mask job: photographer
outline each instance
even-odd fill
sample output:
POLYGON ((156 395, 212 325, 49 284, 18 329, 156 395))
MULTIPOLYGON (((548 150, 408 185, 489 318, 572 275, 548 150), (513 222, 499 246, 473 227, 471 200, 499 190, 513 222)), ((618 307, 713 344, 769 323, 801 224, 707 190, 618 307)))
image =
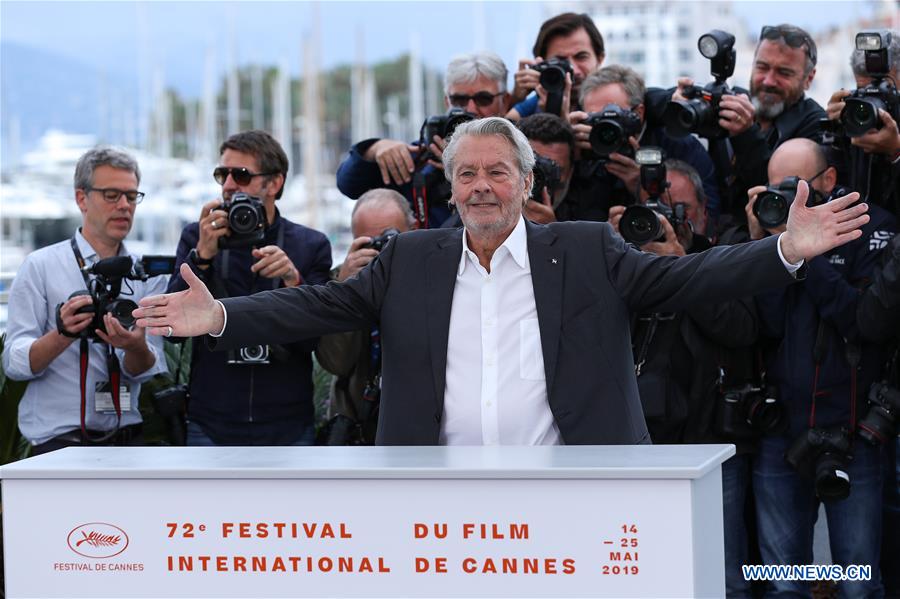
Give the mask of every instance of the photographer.
POLYGON ((540 161, 535 167, 536 176, 531 198, 524 207, 523 214, 530 221, 543 224, 560 220, 569 220, 564 215, 556 212, 562 205, 569 192, 574 168, 575 150, 574 133, 569 123, 557 116, 546 113, 538 113, 520 120, 517 125, 528 140, 536 156, 540 161))
MULTIPOLYGON (((448 135, 423 139, 410 143, 398 140, 382 139, 366 139, 352 146, 347 156, 337 168, 337 186, 341 193, 355 200, 368 190, 385 187, 397 190, 406 197, 414 211, 420 228, 439 228, 452 213, 447 202, 450 196, 450 190, 443 173, 441 157, 448 135)), ((491 51, 457 56, 448 64, 445 77, 445 107, 463 114, 451 116, 452 122, 492 116, 502 116, 508 109, 507 77, 508 71, 501 58, 491 51)), ((423 127, 423 136, 430 137, 427 127, 423 127)), ((441 120, 441 117, 430 117, 428 121, 441 120)))
POLYGON ((505 116, 514 122, 538 112, 549 112, 565 118, 569 110, 576 110, 580 105, 580 88, 582 81, 602 64, 605 55, 603 38, 593 21, 587 14, 564 13, 547 20, 542 24, 533 48, 534 59, 523 59, 519 61, 519 69, 515 75, 515 84, 512 94, 512 101, 517 103, 505 116), (551 93, 555 96, 548 108, 548 97, 551 93), (548 65, 553 72, 546 74, 548 65), (550 91, 544 86, 551 86, 550 91))
MULTIPOLYGON (((740 565, 748 563, 749 550, 745 506, 749 490, 751 457, 755 446, 752 439, 726 434, 718 423, 723 417, 723 391, 741 388, 755 380, 752 348, 758 334, 758 317, 751 297, 715 304, 699 303, 685 311, 670 313, 641 313, 633 317, 631 328, 635 361, 640 367, 638 382, 641 401, 653 443, 735 443, 738 454, 723 464, 722 476, 725 531, 726 594, 730 597, 749 596, 749 584, 743 577, 740 565)), ((704 230, 706 219, 706 200, 701 180, 695 169, 682 161, 669 159, 665 163, 667 187, 660 197, 676 216, 674 224, 661 214, 657 214, 665 234, 664 240, 642 244, 641 249, 661 256, 693 254, 709 248, 712 243, 697 231, 704 230)), ((610 211, 610 223, 618 230, 626 207, 614 205, 610 211)))
MULTIPOLYGON (((866 201, 880 205, 900 217, 900 133, 897 122, 889 110, 879 107, 877 111, 878 122, 866 131, 847 136, 847 131, 840 132, 837 145, 849 170, 849 179, 855 188, 861 191, 866 201)), ((897 91, 898 76, 900 76, 900 31, 884 31, 891 36, 883 51, 887 64, 875 66, 875 72, 870 72, 867 65, 865 50, 855 49, 851 55, 850 64, 859 89, 871 91, 882 81, 887 81, 888 86, 884 93, 878 93, 875 97, 886 96, 886 106, 894 109, 894 115, 900 113, 900 98, 897 91)), ((832 95, 827 106, 827 116, 831 121, 840 123, 845 117, 846 99, 853 96, 853 92, 841 89, 832 95)))
MULTIPOLYGON (((763 26, 754 54, 749 93, 736 87, 732 94, 723 96, 719 105, 717 124, 725 131, 725 137, 709 139, 709 151, 718 172, 720 189, 723 197, 721 214, 730 220, 744 221, 745 190, 767 181, 767 165, 774 150, 785 141, 795 138, 818 139, 820 134, 819 120, 825 116, 823 109, 812 99, 804 96, 816 73, 817 53, 816 44, 807 32, 793 25, 763 26)), ((685 90, 694 83, 690 78, 682 78, 675 91, 653 90, 647 95, 651 122, 661 122, 669 100, 685 100, 685 90)))
MULTIPOLYGON (((82 216, 82 225, 71 239, 37 250, 29 255, 17 273, 10 290, 7 339, 2 358, 5 372, 12 380, 31 380, 19 406, 19 429, 32 445, 32 456, 72 445, 135 445, 141 443, 141 416, 137 408, 141 383, 167 370, 159 338, 146 339, 144 329, 129 327, 130 313, 116 317, 104 308, 106 300, 87 292, 73 294, 94 282, 85 270, 104 258, 127 257, 125 264, 130 271, 134 259, 123 243, 132 226, 136 207, 145 195, 139 191, 140 171, 134 157, 114 149, 97 147, 79 157, 74 176, 75 199, 82 216), (80 377, 81 394, 73 384, 80 377)), ((166 288, 163 276, 127 282, 121 296, 135 302, 145 296, 158 294, 166 288)))
MULTIPOLYGON (((331 388, 327 445, 374 444, 380 392, 381 351, 379 330, 376 328, 322 336, 316 351, 316 356, 323 368, 335 375, 331 388)), ((333 280, 343 281, 355 275, 378 255, 386 243, 396 235, 414 228, 415 219, 405 199, 396 191, 385 189, 374 189, 363 194, 354 206, 351 218, 351 232, 354 238, 345 260, 333 273, 333 280)))
POLYGON ((718 194, 714 165, 698 140, 691 137, 676 139, 667 135, 660 126, 653 126, 645 121, 644 82, 633 70, 618 64, 598 70, 586 78, 581 87, 581 102, 585 111, 576 111, 569 114, 581 159, 576 165, 573 187, 579 191, 567 197, 565 210, 571 220, 605 220, 610 206, 618 204, 630 204, 640 197, 640 170, 633 158, 635 150, 642 146, 657 146, 662 148, 669 157, 687 162, 700 174, 710 213, 714 214, 718 206, 718 194))
MULTIPOLYGON (((870 279, 881 250, 897 227, 892 216, 877 206, 869 205, 870 221, 862 229, 864 235, 809 261, 805 280, 782 291, 757 295, 756 300, 764 335, 771 339, 773 349, 766 356, 767 376, 788 411, 789 425, 785 434, 763 437, 754 465, 753 478, 762 560, 767 564, 811 564, 813 529, 820 501, 824 503, 828 519, 831 551, 835 564, 865 564, 872 567, 872 580, 840 582, 841 592, 849 596, 880 595, 878 559, 881 529, 882 449, 856 439, 859 418, 865 414, 866 394, 886 357, 879 346, 860 340, 856 322, 860 292, 870 279)), ((836 168, 828 165, 824 148, 811 140, 797 139, 784 142, 773 154, 768 166, 770 188, 752 187, 746 212, 752 239, 784 231, 783 212, 794 201, 806 201, 808 205, 822 204, 847 192, 837 184, 836 168), (808 200, 794 191, 804 188, 803 179, 810 187, 808 200)), ((776 591, 799 593, 809 591, 800 581, 772 581, 776 591)))
MULTIPOLYGON (((230 136, 220 147, 220 159, 213 176, 222 187, 222 198, 203 205, 199 221, 185 226, 177 249, 176 266, 185 263, 221 297, 245 296, 262 290, 327 283, 331 260, 330 244, 324 234, 282 218, 275 204, 282 194, 289 166, 286 154, 277 141, 264 131, 247 131, 230 136)), ((213 353, 202 343, 193 343, 189 389, 187 445, 302 445, 314 442, 314 420, 311 352, 315 349, 315 338, 285 346, 254 346, 228 353, 213 353)), ((178 273, 169 281, 168 292, 182 291, 188 287, 178 273)))

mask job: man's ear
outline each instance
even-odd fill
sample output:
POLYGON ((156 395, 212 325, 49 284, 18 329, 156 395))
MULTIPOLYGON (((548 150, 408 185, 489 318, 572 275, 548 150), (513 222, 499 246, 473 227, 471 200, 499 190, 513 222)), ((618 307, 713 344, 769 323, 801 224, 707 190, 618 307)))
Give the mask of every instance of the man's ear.
POLYGON ((808 90, 815 76, 816 72, 815 66, 810 73, 804 78, 803 89, 808 90))
POLYGON ((836 186, 837 182, 837 169, 833 166, 829 166, 823 175, 824 182, 827 189, 832 189, 836 186))
POLYGON ((75 196, 76 202, 79 208, 82 213, 86 213, 87 209, 86 203, 87 201, 87 195, 83 189, 75 189, 75 196))
POLYGON ((633 110, 639 117, 642 123, 644 122, 645 114, 645 105, 642 103, 633 109, 633 110))

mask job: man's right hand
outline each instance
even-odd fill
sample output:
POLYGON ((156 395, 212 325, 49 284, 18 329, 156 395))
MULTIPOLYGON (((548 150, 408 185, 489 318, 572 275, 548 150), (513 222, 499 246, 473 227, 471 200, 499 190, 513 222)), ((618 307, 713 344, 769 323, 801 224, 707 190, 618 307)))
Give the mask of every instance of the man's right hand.
POLYGON ((758 240, 766 237, 766 232, 753 212, 753 207, 759 194, 766 190, 766 186, 753 186, 748 191, 749 200, 745 206, 745 211, 747 219, 750 236, 751 240, 758 240))
POLYGON ((148 334, 181 337, 193 337, 212 333, 219 334, 225 326, 224 312, 203 283, 186 263, 180 266, 180 274, 188 286, 187 290, 174 293, 145 297, 139 301, 139 308, 133 311, 132 315, 136 320, 136 326, 146 329, 148 334))
POLYGON ((687 101, 687 99, 684 95, 684 90, 689 87, 694 85, 693 79, 689 77, 682 77, 677 80, 677 86, 671 98, 672 101, 687 101))
POLYGON ((222 210, 217 209, 222 205, 222 200, 214 200, 204 204, 199 221, 199 238, 196 248, 200 258, 208 260, 213 258, 218 252, 219 239, 224 236, 230 235, 228 224, 227 214, 222 210))
POLYGON ((72 335, 77 335, 87 327, 91 322, 94 316, 93 312, 88 313, 76 314, 79 309, 91 305, 93 300, 90 295, 80 295, 66 301, 62 306, 59 315, 63 329, 72 335))
POLYGON ((381 139, 370 146, 363 155, 364 160, 376 163, 379 167, 384 185, 389 185, 393 182, 397 186, 411 182, 415 166, 412 155, 417 155, 421 149, 418 145, 408 144, 402 141, 386 139, 381 139))
POLYGON ((829 120, 835 121, 839 120, 841 112, 842 112, 845 106, 844 99, 852 93, 848 90, 841 89, 832 94, 828 102, 826 109, 826 113, 829 120))
POLYGON ((338 281, 343 281, 353 276, 367 265, 378 256, 379 252, 372 248, 364 247, 373 241, 371 237, 362 236, 353 240, 344 261, 339 270, 337 278, 338 281))
POLYGON ((518 70, 514 76, 514 87, 511 96, 511 104, 515 104, 520 102, 526 98, 528 94, 538 86, 540 77, 540 73, 532 68, 533 65, 544 61, 540 56, 533 59, 520 59, 518 65, 518 70))

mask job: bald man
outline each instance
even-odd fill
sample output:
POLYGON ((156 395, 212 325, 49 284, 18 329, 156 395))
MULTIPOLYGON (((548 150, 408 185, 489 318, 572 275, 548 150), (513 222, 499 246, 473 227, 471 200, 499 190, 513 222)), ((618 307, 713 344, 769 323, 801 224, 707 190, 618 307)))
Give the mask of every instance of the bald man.
MULTIPOLYGON (((886 357, 879 346, 861 341, 856 324, 857 303, 881 252, 897 228, 893 217, 883 209, 869 203, 870 222, 862 227, 863 236, 809 260, 807 278, 791 288, 756 296, 761 322, 761 334, 770 338, 772 350, 765 357, 767 382, 775 385, 790 422, 786 433, 762 438, 753 469, 753 487, 756 500, 761 555, 765 564, 812 564, 813 529, 820 501, 828 498, 827 489, 813 481, 821 477, 811 469, 824 465, 824 460, 814 458, 809 466, 796 469, 785 460, 785 452, 813 428, 849 442, 851 459, 828 470, 838 489, 849 479, 849 496, 825 501, 832 555, 835 565, 864 564, 873 567, 869 581, 840 581, 842 596, 881 596, 879 561, 883 451, 854 438, 857 422, 867 411, 866 396, 886 357)), ((792 139, 778 147, 768 165, 769 186, 789 187, 791 176, 806 180, 811 188, 809 204, 826 202, 847 192, 837 184, 837 172, 827 162, 823 148, 808 139, 792 139)), ((747 217, 754 240, 783 230, 783 223, 762 227, 754 209, 766 187, 750 188, 747 217)), ((809 593, 808 583, 799 581, 773 581, 776 593, 809 593)))

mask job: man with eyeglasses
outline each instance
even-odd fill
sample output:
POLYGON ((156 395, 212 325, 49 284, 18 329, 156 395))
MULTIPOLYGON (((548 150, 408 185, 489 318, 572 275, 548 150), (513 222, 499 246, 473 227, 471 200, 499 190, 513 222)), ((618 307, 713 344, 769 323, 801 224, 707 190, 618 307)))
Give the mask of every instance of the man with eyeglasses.
MULTIPOLYGON (((220 297, 246 296, 258 291, 327 283, 331 266, 331 245, 324 234, 284 218, 276 207, 276 200, 282 196, 289 167, 287 156, 278 142, 265 131, 253 130, 232 135, 221 145, 219 163, 212 176, 222 187, 222 199, 208 202, 202 208, 199 221, 188 225, 183 229, 176 256, 176 273, 169 282, 168 292, 179 291, 188 288, 177 269, 184 262, 220 297), (266 214, 262 241, 234 246, 226 241, 233 235, 222 201, 231 202, 239 192, 260 200, 266 214)), ((228 354, 212 353, 201 342, 193 345, 189 388, 187 445, 311 445, 314 440, 314 414, 311 352, 315 349, 317 339, 279 346, 257 346, 228 354)))
MULTIPOLYGON (((817 140, 820 135, 819 120, 825 117, 824 109, 814 100, 805 96, 816 74, 817 48, 811 36, 801 28, 787 24, 763 27, 754 53, 749 92, 736 87, 736 95, 725 96, 721 101, 718 124, 729 134, 725 140, 710 140, 709 149, 718 173, 723 204, 723 226, 735 221, 743 222, 748 188, 766 183, 768 162, 775 149, 789 139, 802 138, 817 140)), ((669 97, 668 92, 650 91, 652 118, 660 118, 669 97)), ((682 90, 694 82, 689 78, 681 78, 672 99, 683 100, 682 90)))
MULTIPOLYGON (((388 139, 366 139, 354 145, 339 167, 337 173, 337 187, 346 196, 356 199, 368 190, 383 187, 397 190, 409 200, 420 228, 438 228, 452 215, 447 202, 450 196, 450 188, 444 176, 440 158, 447 141, 437 137, 426 141, 426 145, 388 139), (417 172, 422 177, 413 179, 417 172)), ((504 115, 508 108, 507 69, 501 58, 490 51, 456 56, 448 65, 445 76, 445 108, 460 108, 477 118, 504 115)))
MULTIPOLYGON (((876 379, 887 356, 883 347, 860 338, 856 312, 864 289, 871 279, 882 252, 897 229, 894 217, 871 202, 868 206, 869 222, 862 226, 862 236, 809 260, 806 278, 793 287, 756 295, 764 354, 766 382, 775 387, 788 421, 787 431, 762 436, 751 468, 761 555, 764 564, 812 564, 813 529, 820 503, 825 503, 833 563, 846 567, 851 564, 872 566, 871 580, 838 582, 841 597, 882 597, 878 568, 882 510, 882 472, 884 451, 857 438, 858 421, 867 413, 867 391, 876 379), (796 469, 785 459, 812 428, 849 439, 849 451, 837 450, 828 443, 821 448, 836 460, 829 470, 827 457, 812 460, 817 469, 796 469), (849 477, 849 497, 831 499, 814 480, 840 479, 849 477), (845 464, 842 452, 853 456, 845 464)), ((791 176, 807 181, 811 190, 808 205, 822 205, 848 192, 838 184, 836 168, 828 164, 823 147, 809 139, 793 139, 782 144, 773 154, 768 169, 770 185, 783 184, 791 176)), ((774 225, 774 218, 762 227, 754 209, 766 187, 752 187, 746 212, 753 240, 781 233, 785 225, 774 225)), ((808 583, 797 581, 773 581, 771 591, 778 596, 809 594, 808 583)))
MULTIPOLYGON (((101 260, 122 255, 137 259, 125 247, 124 240, 132 228, 136 206, 145 196, 139 191, 140 171, 134 157, 112 148, 94 148, 79 158, 74 175, 75 200, 82 215, 82 223, 72 238, 32 252, 17 272, 9 293, 7 337, 2 357, 4 370, 9 379, 30 381, 18 409, 19 430, 30 443, 33 456, 72 445, 135 445, 141 442, 141 416, 137 406, 142 382, 167 370, 160 340, 146 337, 142 328, 127 328, 109 313, 103 317, 103 327, 89 332, 95 314, 92 296, 74 293, 85 289, 91 277, 80 269, 81 264, 89 268, 101 260), (118 380, 118 411, 113 399, 112 385, 118 380), (83 395, 77 382, 82 371, 83 395)), ((165 277, 154 277, 144 281, 127 281, 118 297, 135 301, 165 289, 165 277)))

